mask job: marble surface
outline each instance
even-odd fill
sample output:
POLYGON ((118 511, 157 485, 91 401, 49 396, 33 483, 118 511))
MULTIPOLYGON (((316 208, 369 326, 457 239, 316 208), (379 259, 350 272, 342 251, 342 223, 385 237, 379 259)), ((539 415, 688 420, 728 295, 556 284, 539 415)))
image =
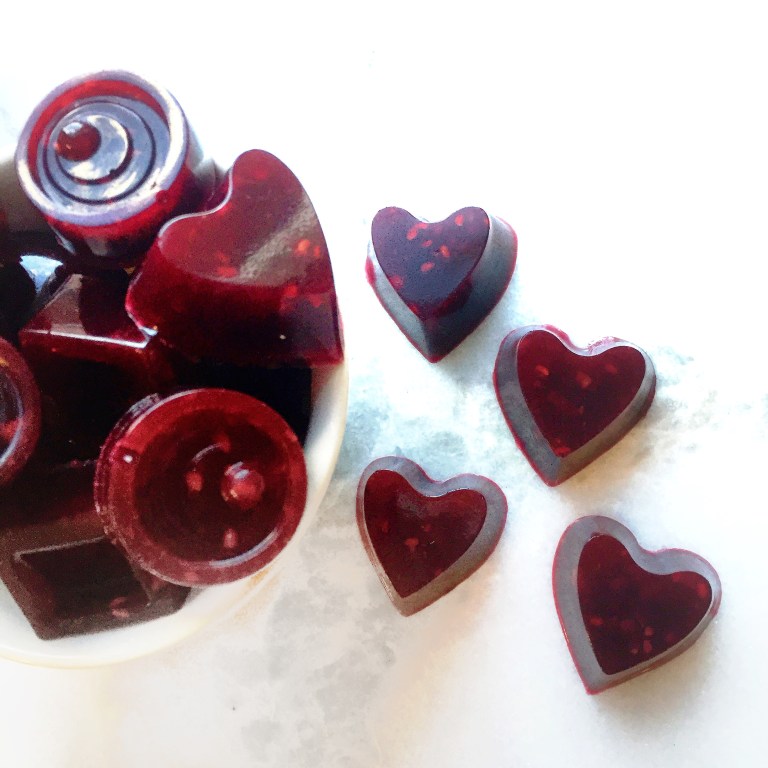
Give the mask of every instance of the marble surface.
POLYGON ((489 3, 286 4, 265 8, 220 2, 208 17, 192 13, 189 5, 133 2, 130 14, 85 0, 76 6, 31 4, 2 12, 4 45, 0 47, 0 144, 12 142, 34 104, 57 82, 81 72, 117 66, 136 70, 173 90, 204 143, 226 164, 240 151, 257 146, 279 155, 301 178, 315 203, 329 241, 344 318, 351 380, 348 425, 336 473, 319 515, 282 571, 235 615, 227 616, 174 648, 123 665, 84 670, 49 670, 0 660, 0 765, 18 768, 277 766, 444 768, 473 766, 674 767, 758 766, 763 749, 768 668, 763 659, 766 613, 764 463, 768 447, 768 397, 763 349, 767 128, 762 95, 768 60, 758 3, 650 2, 629 7, 606 2, 489 3), (549 570, 558 538, 570 521, 589 513, 607 514, 627 524, 646 548, 683 547, 705 556, 718 570, 724 587, 720 614, 692 649, 663 667, 593 698, 586 695, 570 659, 553 606, 549 570), (578 343, 613 334, 646 348, 658 370, 658 394, 646 418, 608 454, 559 488, 545 488, 515 446, 495 400, 490 374, 499 342, 511 328, 538 321, 558 325, 578 343), (428 365, 397 330, 365 282, 363 267, 370 218, 387 204, 436 220, 465 205, 480 205, 510 221, 520 239, 518 266, 509 290, 487 321, 457 350, 437 365, 428 365), (509 498, 509 520, 496 552, 472 578, 430 608, 406 620, 391 606, 360 544, 353 513, 358 475, 373 458, 397 451, 421 463, 434 478, 472 471, 496 480, 509 498))

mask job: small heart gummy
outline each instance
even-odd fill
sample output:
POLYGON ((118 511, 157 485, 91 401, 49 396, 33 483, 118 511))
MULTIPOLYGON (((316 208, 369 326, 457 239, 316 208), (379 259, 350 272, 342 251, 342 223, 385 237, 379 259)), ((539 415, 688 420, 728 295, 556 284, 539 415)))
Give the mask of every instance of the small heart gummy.
POLYGON ((715 616, 721 600, 721 586, 717 573, 707 561, 686 550, 670 549, 651 552, 641 548, 631 531, 614 520, 599 516, 588 516, 575 521, 564 533, 558 546, 553 565, 553 585, 556 607, 570 652, 587 691, 593 695, 667 662, 691 646, 715 616))
POLYGON ((372 462, 362 474, 357 491, 357 521, 364 546, 390 599, 402 615, 410 615, 433 603, 466 579, 484 563, 498 543, 506 520, 507 504, 504 495, 497 485, 486 478, 469 474, 460 475, 443 482, 434 482, 415 462, 399 457, 384 457, 372 462))
POLYGON ((575 347, 565 333, 550 326, 528 326, 513 331, 501 343, 494 370, 494 382, 499 403, 506 420, 519 446, 541 478, 549 485, 557 485, 576 473, 619 441, 649 409, 655 391, 655 374, 652 362, 646 353, 637 346, 616 338, 604 338, 585 348, 575 347))
POLYGON ((339 363, 343 356, 335 287, 326 242, 312 203, 296 176, 276 157, 258 149, 239 155, 217 195, 222 201, 213 210, 172 219, 159 233, 140 270, 130 286, 125 304, 133 320, 188 356, 244 365, 318 365, 339 363))
POLYGON ((368 279, 383 306, 413 345, 431 362, 437 362, 470 335, 499 301, 511 278, 515 264, 517 245, 516 235, 507 222, 488 215, 482 208, 468 207, 455 212, 441 222, 429 223, 419 220, 401 208, 391 207, 379 211, 372 222, 371 239, 366 267, 368 279))

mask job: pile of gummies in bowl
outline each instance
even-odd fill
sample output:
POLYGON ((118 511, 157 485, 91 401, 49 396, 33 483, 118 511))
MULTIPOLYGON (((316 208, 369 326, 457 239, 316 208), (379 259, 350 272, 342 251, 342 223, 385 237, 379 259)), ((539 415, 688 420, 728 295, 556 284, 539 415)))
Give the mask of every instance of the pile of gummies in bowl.
POLYGON ((293 536, 305 511, 307 468, 302 445, 312 420, 312 374, 341 364, 344 348, 327 245, 313 206, 297 177, 278 159, 264 150, 248 150, 225 172, 203 153, 177 102, 167 91, 126 72, 105 72, 64 83, 39 103, 22 132, 14 160, 21 188, 48 224, 47 232, 14 232, 0 206, 0 577, 39 638, 51 639, 125 626, 178 612, 192 589, 241 579, 269 565, 293 536))

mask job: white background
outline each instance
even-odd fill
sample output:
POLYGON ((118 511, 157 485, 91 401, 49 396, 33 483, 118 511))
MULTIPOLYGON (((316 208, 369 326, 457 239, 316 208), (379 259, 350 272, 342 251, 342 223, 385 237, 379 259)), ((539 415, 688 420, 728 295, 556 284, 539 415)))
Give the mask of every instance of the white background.
POLYGON ((647 2, 425 3, 115 3, 71 1, 0 10, 0 145, 12 142, 34 105, 58 82, 83 72, 122 66, 163 84, 177 96, 202 141, 225 164, 252 146, 267 149, 288 163, 308 188, 327 234, 344 315, 351 384, 348 428, 335 478, 320 515, 301 543, 296 561, 241 611, 169 651, 107 669, 50 671, 0 660, 0 765, 15 768, 282 766, 429 768, 568 766, 572 768, 756 766, 762 761, 768 692, 764 465, 768 450, 764 270, 768 200, 767 31, 758 2, 647 2), (721 614, 692 649, 663 668, 595 697, 586 696, 568 654, 552 605, 550 562, 561 531, 577 516, 606 513, 630 526, 645 547, 688 547, 710 560, 720 573, 724 591, 721 614), (555 323, 580 343, 609 334, 643 345, 656 364, 660 387, 648 417, 610 453, 558 489, 545 488, 518 452, 498 410, 490 378, 498 344, 509 329, 532 322, 555 323), (436 220, 465 205, 479 205, 509 221, 520 236, 519 261, 510 290, 485 324, 443 363, 429 366, 401 336, 365 282, 363 267, 370 218, 387 204, 436 220), (455 592, 407 620, 391 607, 361 547, 354 522, 354 490, 361 471, 372 459, 399 449, 438 479, 469 471, 492 477, 507 494, 511 513, 501 543, 486 565, 455 592))

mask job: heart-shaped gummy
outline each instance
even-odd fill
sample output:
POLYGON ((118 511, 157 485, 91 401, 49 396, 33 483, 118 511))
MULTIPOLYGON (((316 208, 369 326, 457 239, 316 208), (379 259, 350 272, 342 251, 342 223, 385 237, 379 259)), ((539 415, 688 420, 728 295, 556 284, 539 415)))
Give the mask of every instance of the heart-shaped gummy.
POLYGON ((428 606, 457 586, 481 566, 490 555, 498 542, 506 520, 507 504, 504 495, 497 485, 486 478, 469 474, 460 475, 443 482, 435 482, 426 475, 419 465, 403 457, 383 457, 372 462, 362 474, 357 491, 357 520, 364 546, 390 599, 403 615, 410 615, 428 606))
POLYGON ((553 574, 554 597, 563 632, 576 667, 588 692, 597 693, 669 661, 692 645, 716 614, 721 600, 721 585, 716 571, 701 557, 685 550, 673 549, 650 552, 640 547, 633 534, 623 525, 607 517, 589 516, 575 521, 563 534, 554 559, 553 574))
POLYGON ((639 347, 616 338, 604 338, 584 348, 575 347, 565 333, 551 326, 528 326, 513 331, 502 341, 494 369, 494 382, 499 403, 506 420, 519 446, 541 478, 549 485, 557 485, 576 473, 620 440, 649 409, 655 390, 655 373, 650 357, 639 347))
POLYGON ((482 208, 468 207, 455 212, 443 221, 430 223, 419 220, 403 209, 392 207, 379 211, 372 222, 371 239, 366 267, 368 279, 382 304, 412 344, 431 362, 439 360, 470 335, 498 302, 506 289, 514 269, 517 246, 515 233, 505 221, 489 216, 482 208))
POLYGON ((126 307, 136 322, 188 356, 237 364, 282 365, 317 365, 338 363, 343 357, 336 297, 326 242, 312 203, 297 178, 276 156, 254 149, 237 158, 216 198, 223 199, 215 209, 174 219, 162 229, 128 292, 126 307))

